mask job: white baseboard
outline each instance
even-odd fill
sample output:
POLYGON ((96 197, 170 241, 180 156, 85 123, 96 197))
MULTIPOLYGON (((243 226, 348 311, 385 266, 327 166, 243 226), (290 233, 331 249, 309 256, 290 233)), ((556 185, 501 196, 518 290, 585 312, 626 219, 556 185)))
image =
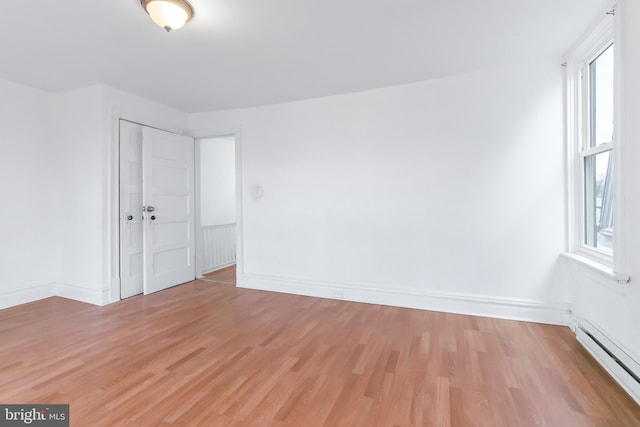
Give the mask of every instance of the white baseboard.
POLYGON ((120 301, 121 299, 120 277, 112 277, 110 287, 109 300, 104 304, 108 304, 120 301))
POLYGON ((56 284, 56 296, 58 296, 95 305, 102 306, 110 303, 110 290, 101 290, 78 284, 56 284))
POLYGON ((493 298, 467 294, 440 293, 410 289, 373 287, 360 284, 351 284, 316 281, 297 278, 244 273, 238 280, 238 287, 334 299, 342 299, 350 301, 428 310, 480 316, 569 326, 571 319, 570 305, 561 303, 557 304, 502 298, 493 298))
POLYGON ((573 327, 576 333, 576 338, 583 346, 596 360, 631 397, 640 405, 640 385, 637 380, 618 363, 616 359, 632 372, 636 377, 640 375, 640 358, 594 323, 590 319, 574 314, 573 319, 573 327), (596 340, 605 347, 606 351, 595 341, 596 340))
POLYGON ((0 309, 2 309, 50 297, 55 295, 55 282, 43 282, 41 283, 37 283, 25 285, 18 288, 14 288, 6 290, 0 290, 0 309))
MULTIPOLYGON (((555 304, 500 298, 492 298, 467 294, 440 293, 398 288, 385 288, 366 286, 359 284, 351 284, 316 281, 296 278, 245 273, 238 276, 238 287, 334 299, 342 299, 351 301, 472 315, 562 325, 569 325, 571 320, 569 304, 555 304)), ((39 283, 9 291, 0 292, 0 309, 53 296, 58 296, 101 306, 110 303, 110 291, 94 289, 84 285, 72 284, 39 283)))

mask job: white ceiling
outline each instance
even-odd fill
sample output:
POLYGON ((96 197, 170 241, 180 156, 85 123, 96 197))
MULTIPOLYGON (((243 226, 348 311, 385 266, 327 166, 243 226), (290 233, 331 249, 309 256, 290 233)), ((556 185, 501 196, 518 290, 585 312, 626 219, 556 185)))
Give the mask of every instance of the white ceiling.
POLYGON ((3 2, 3 23, 0 27, 0 78, 55 92, 102 83, 160 102, 186 112, 195 112, 270 104, 405 83, 563 53, 593 20, 605 10, 611 0, 213 0, 191 0, 195 13, 194 19, 180 30, 168 34, 153 23, 141 7, 139 0, 15 0, 3 2))

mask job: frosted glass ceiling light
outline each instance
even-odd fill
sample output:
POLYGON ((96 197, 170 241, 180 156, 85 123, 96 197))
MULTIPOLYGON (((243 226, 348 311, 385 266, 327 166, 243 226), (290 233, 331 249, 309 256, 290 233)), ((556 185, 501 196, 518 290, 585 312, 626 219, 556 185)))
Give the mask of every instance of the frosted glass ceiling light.
POLYGON ((192 18, 193 14, 193 8, 186 0, 141 0, 141 4, 145 10, 156 24, 165 29, 167 32, 181 28, 184 24, 192 18))

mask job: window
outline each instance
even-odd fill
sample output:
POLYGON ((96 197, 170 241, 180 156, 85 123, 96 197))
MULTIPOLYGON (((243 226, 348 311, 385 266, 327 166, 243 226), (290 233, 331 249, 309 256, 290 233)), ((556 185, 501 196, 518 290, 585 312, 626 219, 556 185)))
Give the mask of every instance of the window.
POLYGON ((613 221, 613 110, 614 91, 613 76, 613 45, 611 44, 588 64, 586 79, 584 74, 582 80, 588 81, 587 90, 587 110, 588 130, 583 141, 583 148, 580 153, 583 165, 583 200, 584 244, 589 247, 598 249, 608 253, 612 253, 613 221))
POLYGON ((614 114, 614 55, 613 22, 611 16, 607 16, 568 56, 568 136, 570 165, 569 170, 569 192, 573 195, 569 211, 571 228, 570 250, 607 265, 613 266, 614 220, 615 127, 614 114))

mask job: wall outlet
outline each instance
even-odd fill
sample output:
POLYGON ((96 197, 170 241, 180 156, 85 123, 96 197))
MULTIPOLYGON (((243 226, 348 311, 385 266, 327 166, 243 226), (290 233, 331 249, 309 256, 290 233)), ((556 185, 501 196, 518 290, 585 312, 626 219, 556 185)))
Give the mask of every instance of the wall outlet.
POLYGON ((331 293, 331 297, 337 299, 344 299, 344 291, 340 289, 332 289, 331 293))

